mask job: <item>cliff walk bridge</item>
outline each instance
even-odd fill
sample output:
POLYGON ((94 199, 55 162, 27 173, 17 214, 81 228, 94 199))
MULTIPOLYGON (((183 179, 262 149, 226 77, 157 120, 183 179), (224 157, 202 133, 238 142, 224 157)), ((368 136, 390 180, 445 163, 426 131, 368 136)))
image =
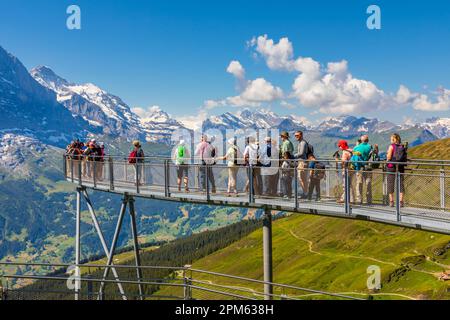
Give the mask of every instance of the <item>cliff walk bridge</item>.
MULTIPOLYGON (((267 299, 304 297, 310 295, 334 296, 345 299, 354 297, 317 291, 274 283, 272 269, 272 211, 277 211, 371 221, 402 227, 426 230, 450 235, 450 161, 441 160, 410 160, 404 170, 390 172, 386 171, 386 162, 374 163, 360 171, 349 170, 348 163, 327 159, 318 160, 326 165, 322 170, 299 169, 298 162, 293 160, 288 168, 280 168, 278 160, 272 162, 271 167, 246 166, 240 165, 230 168, 223 160, 213 164, 203 164, 193 158, 181 166, 177 166, 172 159, 165 157, 147 157, 131 164, 125 156, 110 156, 98 161, 79 160, 65 154, 63 161, 65 179, 77 185, 75 264, 75 274, 83 282, 79 269, 88 265, 81 263, 81 204, 84 199, 107 259, 106 265, 102 266, 103 278, 94 280, 99 283, 98 298, 104 296, 104 287, 109 281, 117 284, 121 299, 128 299, 122 284, 133 283, 139 287, 139 299, 145 298, 143 286, 153 284, 141 276, 145 268, 164 268, 160 267, 141 266, 134 198, 143 198, 203 205, 228 206, 263 210, 263 259, 264 281, 255 280, 194 269, 190 267, 172 268, 184 274, 181 283, 175 284, 183 287, 185 299, 192 298, 192 288, 212 294, 223 294, 216 297, 253 298, 267 299), (107 244, 95 212, 94 205, 89 196, 88 190, 119 194, 123 196, 111 245, 107 244), (131 218, 131 230, 135 257, 136 281, 119 280, 118 269, 127 267, 114 265, 114 257, 119 236, 127 209, 131 218), (207 288, 186 275, 187 272, 205 274, 215 277, 227 277, 251 283, 259 282, 265 288, 260 293, 242 286, 207 288), (319 194, 315 191, 310 200, 303 195, 302 182, 313 182, 308 178, 309 174, 322 179, 314 181, 320 186, 319 194), (275 288, 286 290, 302 290, 303 295, 286 295, 274 293, 275 288), (238 293, 229 290, 244 290, 248 294, 238 293), (111 271, 114 279, 108 278, 111 271)), ((81 290, 75 287, 75 299, 81 298, 81 290)), ((214 281, 208 279, 208 286, 214 286, 214 281)), ((26 279, 34 276, 20 276, 26 279)))

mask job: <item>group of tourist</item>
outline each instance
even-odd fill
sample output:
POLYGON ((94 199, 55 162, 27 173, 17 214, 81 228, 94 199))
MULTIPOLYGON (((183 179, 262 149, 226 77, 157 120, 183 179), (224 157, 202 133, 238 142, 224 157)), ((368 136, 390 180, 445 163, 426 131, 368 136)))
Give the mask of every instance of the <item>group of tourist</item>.
MULTIPOLYGON (((293 179, 297 176, 300 194, 296 195, 302 199, 312 200, 314 193, 316 201, 320 199, 321 191, 320 185, 326 174, 326 165, 316 159, 313 146, 304 139, 303 131, 296 131, 294 135, 297 142, 296 149, 290 138, 289 133, 285 131, 280 134, 281 142, 280 146, 268 136, 260 144, 254 136, 247 137, 245 150, 241 153, 236 139, 232 138, 227 141, 228 148, 223 156, 215 156, 218 152, 213 144, 214 138, 203 135, 195 150, 194 156, 200 160, 200 191, 204 191, 208 186, 212 193, 216 193, 216 186, 213 168, 217 161, 226 161, 228 169, 228 175, 227 196, 238 195, 237 180, 239 169, 244 166, 247 170, 243 171, 246 176, 246 184, 243 191, 250 192, 250 185, 254 195, 280 197, 290 199, 293 195, 293 179), (272 156, 278 153, 278 157, 272 156)), ((337 201, 343 203, 348 192, 349 201, 353 203, 362 204, 364 196, 367 204, 373 204, 372 189, 373 170, 380 166, 380 161, 378 145, 370 145, 368 134, 364 134, 358 140, 354 149, 350 148, 347 140, 339 140, 337 144, 339 151, 335 153, 336 161, 341 163, 340 170, 343 180, 341 196, 337 201), (347 170, 349 176, 344 175, 347 170)), ((396 172, 403 173, 407 159, 407 146, 403 145, 399 134, 392 134, 391 143, 387 151, 387 188, 390 206, 394 206, 394 191, 397 183, 396 172)), ((177 176, 178 190, 181 191, 181 185, 184 181, 185 191, 189 192, 188 162, 191 156, 183 140, 175 147, 174 157, 177 168, 177 176)), ((404 204, 403 200, 404 188, 403 175, 400 175, 400 207, 404 204)))
MULTIPOLYGON (((103 180, 103 171, 105 152, 105 148, 103 143, 97 143, 96 139, 91 139, 84 143, 78 139, 69 144, 66 148, 66 154, 69 159, 80 161, 81 169, 81 176, 84 178, 94 178, 94 177, 98 180, 103 180)), ((76 167, 75 170, 79 170, 76 167)))
MULTIPOLYGON (((287 131, 280 133, 280 145, 270 137, 266 137, 260 144, 254 136, 246 137, 245 149, 242 153, 234 137, 227 141, 227 151, 220 157, 214 144, 214 137, 202 136, 201 141, 196 147, 193 155, 191 155, 185 141, 181 139, 173 150, 172 157, 176 166, 178 192, 184 184, 184 191, 189 193, 189 164, 192 156, 199 160, 199 191, 210 190, 212 194, 216 193, 216 185, 214 167, 217 161, 226 161, 228 171, 227 196, 238 195, 237 181, 240 168, 245 167, 244 174, 246 178, 246 183, 243 191, 252 193, 257 196, 282 197, 288 199, 293 196, 293 179, 298 179, 298 193, 294 196, 304 199, 312 200, 314 194, 317 201, 321 196, 321 182, 326 176, 326 166, 316 158, 312 144, 305 140, 302 130, 294 133, 297 144, 295 148, 287 131)), ((366 203, 370 205, 373 201, 372 188, 373 170, 380 166, 378 145, 372 146, 369 142, 369 135, 363 134, 354 148, 350 148, 347 140, 339 140, 337 144, 339 150, 335 153, 336 173, 342 175, 342 190, 338 203, 344 203, 347 197, 351 203, 362 204, 365 196, 366 203)), ((395 205, 394 191, 397 183, 400 189, 399 196, 399 205, 403 206, 404 185, 403 176, 407 159, 407 145, 402 145, 399 134, 392 134, 391 143, 387 151, 387 190, 390 207, 395 205)), ((103 144, 98 144, 93 138, 87 142, 73 141, 67 148, 68 159, 81 160, 82 177, 102 179, 105 153, 103 144)), ((141 184, 145 156, 139 141, 135 140, 127 162, 135 168, 136 183, 141 184)))

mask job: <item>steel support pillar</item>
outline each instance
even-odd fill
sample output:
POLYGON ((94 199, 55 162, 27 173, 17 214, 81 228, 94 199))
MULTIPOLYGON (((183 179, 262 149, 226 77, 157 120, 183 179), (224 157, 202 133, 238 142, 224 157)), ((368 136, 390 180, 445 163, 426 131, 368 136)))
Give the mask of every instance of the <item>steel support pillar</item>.
POLYGON ((134 201, 135 201, 133 197, 129 197, 128 201, 129 203, 129 212, 131 220, 131 228, 134 248, 135 258, 136 270, 138 283, 139 294, 140 300, 143 300, 144 291, 143 290, 141 282, 142 276, 140 255, 139 250, 139 246, 137 232, 136 217, 135 212, 134 201))
MULTIPOLYGON (((94 224, 95 230, 96 230, 104 251, 107 258, 108 260, 110 257, 110 253, 101 229, 91 201, 87 192, 85 188, 82 191, 88 208, 91 215, 92 221, 94 224)), ((112 267, 112 271, 115 279, 116 279, 117 283, 117 288, 118 286, 121 296, 122 294, 122 299, 126 300, 125 291, 124 291, 121 283, 120 282, 119 275, 114 267, 112 267)), ((113 265, 112 263, 107 266, 113 265)), ((101 284, 104 285, 104 283, 101 284)))
MULTIPOLYGON (((272 219, 271 210, 266 206, 264 210, 263 227, 263 255, 264 277, 264 281, 272 283, 273 281, 273 276, 272 253, 272 219)), ((264 283, 264 295, 265 293, 264 300, 272 300, 273 288, 272 284, 264 283)))
MULTIPOLYGON (((111 269, 115 277, 118 282, 119 290, 121 292, 123 300, 127 300, 123 290, 122 286, 119 281, 118 275, 116 271, 112 266, 113 264, 113 260, 118 240, 119 235, 122 227, 122 224, 125 213, 128 200, 128 195, 125 193, 122 203, 115 231, 109 253, 107 253, 107 263, 104 272, 103 276, 103 280, 107 279, 108 276, 111 269)), ((99 296, 103 293, 105 282, 101 282, 99 292, 99 296)))
POLYGON ((81 198, 82 188, 77 187, 76 208, 76 220, 75 243, 75 300, 79 300, 80 296, 80 283, 79 281, 80 273, 79 269, 81 252, 80 233, 81 211, 81 198))

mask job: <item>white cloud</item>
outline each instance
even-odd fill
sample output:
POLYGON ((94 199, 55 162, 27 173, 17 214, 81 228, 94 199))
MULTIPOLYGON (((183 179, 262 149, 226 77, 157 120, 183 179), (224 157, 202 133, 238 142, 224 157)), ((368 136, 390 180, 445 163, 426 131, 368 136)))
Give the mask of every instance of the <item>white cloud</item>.
POLYGON ((238 79, 245 79, 245 70, 242 66, 239 61, 238 61, 235 60, 231 61, 226 71, 231 74, 235 76, 238 79))
POLYGON ((182 116, 176 117, 174 118, 186 127, 186 128, 194 130, 201 130, 203 122, 204 121, 205 121, 208 116, 208 112, 204 109, 200 109, 198 113, 196 115, 190 116, 182 116))
POLYGON ((283 92, 280 87, 276 87, 269 82, 263 78, 258 78, 252 81, 249 81, 247 86, 241 95, 242 99, 252 102, 271 102, 277 99, 282 98, 283 92))
POLYGON ((161 112, 161 110, 160 106, 157 106, 156 105, 146 108, 138 107, 132 108, 132 112, 133 112, 143 119, 151 118, 155 113, 157 113, 161 112))
POLYGON ((442 111, 450 109, 449 89, 441 88, 434 100, 427 95, 411 92, 406 86, 401 85, 396 94, 386 93, 369 80, 355 78, 349 71, 347 60, 328 63, 326 69, 321 69, 320 63, 309 57, 299 57, 294 60, 294 52, 292 43, 285 37, 276 42, 265 34, 254 38, 248 42, 249 46, 254 48, 257 54, 263 57, 269 69, 273 70, 294 71, 300 72, 292 86, 291 96, 297 99, 304 107, 313 108, 322 113, 347 114, 359 114, 373 111, 410 105, 415 109, 425 111, 442 111))
POLYGON ((255 47, 255 50, 264 57, 269 68, 275 70, 294 70, 293 52, 293 48, 292 44, 289 39, 285 37, 280 39, 278 43, 276 43, 265 34, 265 35, 254 38, 249 42, 250 47, 255 47))
POLYGON ((296 107, 295 105, 287 101, 283 100, 280 103, 281 106, 287 109, 295 109, 296 107))
POLYGON ((412 93, 406 86, 402 85, 400 85, 395 98, 395 101, 400 104, 405 104, 412 103, 415 98, 417 97, 417 94, 412 93))
POLYGON ((450 90, 444 88, 440 88, 438 95, 435 102, 432 102, 430 98, 426 94, 421 94, 416 98, 414 100, 412 104, 414 109, 424 111, 445 111, 450 110, 450 90))
POLYGON ((248 46, 254 49, 253 55, 262 57, 270 70, 293 72, 298 73, 291 87, 292 91, 286 95, 280 87, 276 87, 264 78, 258 78, 254 80, 245 80, 246 71, 239 61, 235 60, 231 61, 226 70, 238 80, 238 95, 218 100, 206 100, 203 107, 206 111, 216 107, 232 106, 237 107, 261 107, 265 103, 281 100, 280 106, 291 109, 296 105, 281 99, 287 98, 296 100, 305 107, 312 109, 311 114, 364 114, 369 112, 409 106, 421 111, 442 111, 450 109, 450 90, 442 88, 431 96, 414 92, 404 85, 400 85, 398 91, 394 93, 388 93, 379 88, 371 81, 354 77, 349 70, 349 62, 345 60, 330 62, 323 66, 317 61, 310 57, 294 56, 294 50, 292 42, 285 36, 276 42, 265 34, 254 38, 247 42, 248 46))
POLYGON ((259 107, 262 103, 274 101, 283 97, 283 92, 281 88, 275 86, 263 78, 258 78, 254 80, 245 80, 245 70, 238 60, 231 61, 226 70, 230 74, 234 75, 239 82, 237 88, 240 93, 239 95, 233 96, 218 100, 205 100, 203 107, 206 111, 218 107, 224 107, 228 106, 239 107, 259 107))

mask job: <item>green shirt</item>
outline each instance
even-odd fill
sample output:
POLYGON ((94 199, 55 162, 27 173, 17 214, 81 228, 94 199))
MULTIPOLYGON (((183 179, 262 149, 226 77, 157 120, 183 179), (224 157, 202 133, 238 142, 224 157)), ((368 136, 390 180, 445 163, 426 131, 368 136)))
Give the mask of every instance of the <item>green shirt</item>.
POLYGON ((287 140, 283 141, 281 145, 280 150, 281 156, 283 156, 285 152, 289 152, 292 157, 294 152, 294 147, 292 143, 288 138, 287 140))
POLYGON ((364 161, 368 161, 369 159, 370 153, 372 148, 370 144, 366 142, 365 142, 363 143, 362 143, 353 148, 353 152, 355 152, 356 151, 361 153, 361 156, 364 161))

